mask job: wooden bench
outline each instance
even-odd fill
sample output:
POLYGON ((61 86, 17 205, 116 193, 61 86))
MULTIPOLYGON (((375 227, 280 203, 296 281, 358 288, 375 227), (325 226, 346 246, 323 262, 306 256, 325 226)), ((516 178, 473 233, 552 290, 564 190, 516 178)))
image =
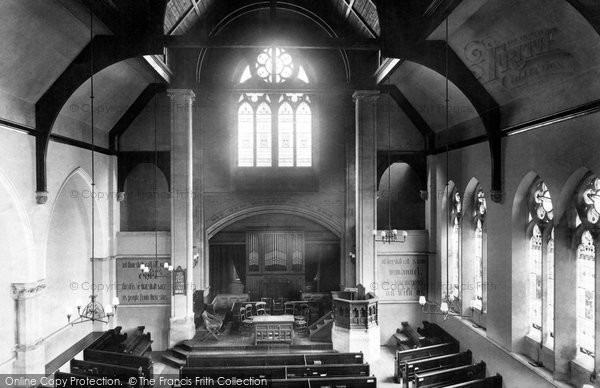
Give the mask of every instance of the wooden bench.
POLYGON ((414 385, 415 388, 431 388, 442 387, 467 381, 485 378, 486 368, 485 362, 481 361, 480 363, 472 365, 455 367, 453 368, 436 371, 421 373, 415 373, 414 380, 415 384, 414 385))
POLYGON ((465 352, 444 355, 416 360, 409 360, 404 362, 404 366, 401 367, 399 375, 405 387, 408 387, 408 382, 413 379, 415 373, 423 373, 431 371, 467 365, 472 364, 472 354, 469 350, 465 352))
POLYGON ((302 354, 248 355, 244 354, 238 355, 213 355, 209 356, 191 355, 187 357, 187 367, 241 366, 266 366, 275 364, 284 365, 311 365, 334 364, 360 364, 364 363, 363 353, 316 353, 314 354, 302 354))
POLYGON ((131 354, 139 356, 143 356, 147 352, 151 351, 151 346, 152 342, 150 333, 140 334, 134 337, 130 344, 129 342, 123 351, 125 353, 131 354))
POLYGON ((150 357, 142 356, 138 356, 130 354, 115 352, 110 352, 88 348, 84 350, 83 356, 85 361, 91 361, 128 367, 132 367, 136 368, 141 367, 144 371, 152 368, 152 361, 150 357))
POLYGON ((122 326, 118 326, 113 329, 108 330, 101 335, 101 337, 96 340, 90 345, 87 347, 90 349, 95 349, 113 351, 120 351, 122 348, 121 344, 128 338, 126 333, 121 334, 122 326))
MULTIPOLYGON (((309 378, 287 379, 277 379, 269 380, 267 386, 271 388, 376 388, 377 384, 377 381, 375 377, 327 377, 325 378, 309 378)), ((186 386, 188 387, 207 388, 212 388, 218 385, 217 380, 212 380, 207 379, 206 381, 200 380, 194 380, 191 385, 186 386)), ((259 381, 254 386, 261 386, 259 381)))
POLYGON ((459 344, 456 342, 450 342, 448 343, 443 343, 419 348, 397 351, 396 350, 394 366, 395 367, 394 380, 399 383, 400 381, 400 371, 403 367, 405 361, 422 359, 447 354, 459 353, 459 344))
POLYGON ((278 379, 332 377, 357 376, 367 377, 371 374, 369 364, 330 364, 328 365, 311 365, 301 366, 279 365, 260 366, 216 367, 182 367, 180 370, 180 376, 182 380, 186 378, 194 379, 199 378, 210 377, 216 379, 221 376, 225 378, 232 377, 245 378, 250 377, 257 378, 278 379))
POLYGON ((276 380, 271 380, 269 387, 274 388, 377 388, 377 381, 375 377, 336 377, 334 378, 316 378, 298 379, 276 380))
POLYGON ((445 388, 502 388, 502 379, 501 375, 497 374, 496 376, 492 376, 484 378, 460 383, 448 386, 445 388))
POLYGON ((429 339, 432 343, 453 342, 457 342, 456 339, 438 325, 427 321, 423 321, 423 327, 417 328, 417 332, 421 335, 429 339))
POLYGON ((148 370, 144 371, 142 367, 137 368, 111 364, 79 360, 74 359, 70 361, 70 373, 80 374, 94 376, 103 376, 117 378, 126 381, 131 377, 143 377, 149 379, 153 377, 148 370))

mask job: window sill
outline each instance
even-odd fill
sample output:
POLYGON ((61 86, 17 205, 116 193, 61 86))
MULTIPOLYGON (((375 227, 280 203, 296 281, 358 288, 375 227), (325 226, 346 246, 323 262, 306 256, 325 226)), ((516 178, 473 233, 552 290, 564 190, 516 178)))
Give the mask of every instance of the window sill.
POLYGON ((541 367, 535 367, 529 363, 533 360, 526 356, 515 352, 511 352, 493 340, 487 337, 487 333, 484 329, 473 327, 471 320, 464 318, 454 316, 448 318, 454 320, 465 326, 482 337, 492 345, 507 355, 523 365, 531 371, 547 381, 554 386, 563 388, 572 387, 572 386, 562 381, 555 380, 553 376, 553 372, 548 369, 541 367))

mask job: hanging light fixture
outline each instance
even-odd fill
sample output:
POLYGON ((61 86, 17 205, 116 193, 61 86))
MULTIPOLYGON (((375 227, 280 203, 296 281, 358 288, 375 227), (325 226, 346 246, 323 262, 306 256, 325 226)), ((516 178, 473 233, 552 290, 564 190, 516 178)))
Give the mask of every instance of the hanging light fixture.
MULTIPOLYGON (((155 92, 154 105, 154 174, 154 222, 155 256, 153 261, 149 263, 142 263, 140 266, 140 273, 139 278, 147 280, 151 279, 155 279, 163 277, 170 277, 174 267, 168 262, 160 263, 158 256, 158 229, 157 225, 158 211, 158 194, 157 190, 158 158, 157 131, 157 126, 158 98, 155 92)), ((154 88, 158 87, 155 81, 154 88)))
POLYGON ((68 309, 66 313, 68 322, 73 325, 90 321, 97 322, 107 323, 115 314, 119 304, 119 297, 114 297, 112 301, 112 306, 105 307, 96 300, 97 296, 95 292, 95 212, 95 168, 94 117, 94 77, 93 34, 93 14, 90 10, 90 110, 91 140, 91 260, 92 270, 91 285, 92 293, 90 296, 90 301, 87 305, 83 306, 81 302, 77 300, 77 310, 78 318, 71 322, 72 313, 68 309))
MULTIPOLYGON (((456 316, 466 318, 473 318, 475 307, 472 301, 470 308, 470 315, 462 315, 451 310, 450 307, 455 300, 454 295, 450 294, 448 277, 449 271, 449 231, 451 216, 451 193, 449 183, 449 147, 446 145, 446 179, 448 183, 446 184, 447 202, 446 239, 446 292, 439 304, 428 302, 425 296, 419 296, 419 302, 423 312, 427 314, 434 314, 443 315, 444 321, 450 316, 456 316), (436 309, 439 305, 439 311, 436 309)), ((449 92, 448 63, 448 19, 446 16, 445 25, 445 40, 446 44, 445 49, 445 129, 447 134, 449 127, 449 92)), ((460 306, 458 311, 462 311, 462 306, 460 306)), ((475 327, 481 327, 474 324, 475 327)), ((462 305, 462 297, 460 302, 462 305)))
MULTIPOLYGON (((388 141, 387 159, 388 173, 388 182, 387 202, 388 218, 387 229, 381 231, 380 236, 382 243, 404 242, 408 234, 405 230, 400 232, 396 229, 392 228, 391 217, 391 177, 392 173, 391 152, 391 104, 389 95, 387 100, 388 114, 388 129, 387 133, 388 141), (399 239, 401 235, 402 239, 399 239)), ((373 230, 373 235, 376 240, 377 238, 377 230, 373 230)), ((388 77, 388 91, 389 89, 390 80, 388 77)))

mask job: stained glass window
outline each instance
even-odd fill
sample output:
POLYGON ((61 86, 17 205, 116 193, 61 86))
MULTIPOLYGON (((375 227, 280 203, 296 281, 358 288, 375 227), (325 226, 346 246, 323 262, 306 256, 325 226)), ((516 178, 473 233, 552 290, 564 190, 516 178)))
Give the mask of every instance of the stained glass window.
POLYGON ((594 357, 595 337, 595 251, 594 240, 590 231, 584 230, 581 236, 580 243, 577 248, 577 273, 576 312, 577 318, 576 341, 578 350, 585 356, 594 357))
POLYGON ((487 205, 484 193, 482 187, 478 185, 475 191, 473 207, 475 229, 474 235, 475 239, 475 275, 474 279, 475 297, 471 306, 483 312, 485 307, 484 300, 484 262, 485 258, 484 235, 484 223, 487 210, 487 205))
POLYGON ((528 282, 529 290, 529 318, 531 326, 530 333, 536 340, 541 340, 542 319, 542 234, 538 225, 534 223, 529 242, 529 278, 528 282))
POLYGON ((278 135, 279 147, 279 167, 290 167, 294 166, 294 112, 291 106, 288 102, 284 102, 279 108, 278 125, 279 137, 278 135))
POLYGON ((527 289, 529 336, 535 340, 543 343, 549 347, 553 347, 554 316, 554 245, 552 223, 554 217, 553 206, 548 187, 543 180, 537 178, 530 187, 528 201, 529 210, 528 245, 528 278, 527 289))
POLYGON ((595 358, 595 340, 595 240, 600 229, 600 179, 590 174, 583 181, 576 197, 576 207, 578 215, 578 226, 576 236, 580 236, 576 251, 576 271, 577 275, 576 282, 576 343, 578 351, 583 357, 595 358))
MULTIPOLYGON (((311 100, 308 95, 300 93, 285 93, 278 89, 271 93, 246 93, 241 97, 238 112, 238 167, 308 167, 312 166, 312 121, 311 100)), ((301 83, 309 83, 309 79, 302 65, 297 63, 290 52, 280 48, 272 47, 258 53, 254 65, 245 67, 240 79, 240 85, 254 78, 261 80, 270 85, 275 85, 295 81, 301 83)))
POLYGON ((448 273, 449 293, 448 298, 450 302, 450 308, 457 310, 453 306, 458 306, 460 302, 460 241, 462 208, 461 197, 457 190, 453 190, 451 197, 450 229, 448 245, 448 273))
POLYGON ((546 323, 548 330, 548 334, 550 338, 545 338, 549 345, 553 345, 554 331, 554 229, 552 228, 549 234, 546 250, 546 260, 547 282, 546 286, 547 290, 546 293, 547 297, 546 306, 547 310, 546 319, 546 323))

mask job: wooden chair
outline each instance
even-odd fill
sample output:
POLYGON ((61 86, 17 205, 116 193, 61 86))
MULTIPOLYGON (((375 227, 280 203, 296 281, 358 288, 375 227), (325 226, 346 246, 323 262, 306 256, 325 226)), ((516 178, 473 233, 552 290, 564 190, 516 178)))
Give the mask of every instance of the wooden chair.
POLYGON ((266 302, 264 302, 260 301, 262 302, 258 302, 255 304, 256 310, 256 314, 257 316, 262 315, 267 315, 266 310, 266 302))
POLYGON ((249 319, 254 315, 253 312, 253 305, 251 304, 246 304, 245 306, 246 314, 246 318, 249 319))
POLYGON ((273 312, 272 310, 273 315, 282 315, 284 312, 284 301, 282 298, 278 298, 273 301, 273 312))
POLYGON ((265 309, 267 314, 271 314, 272 312, 273 298, 267 297, 261 297, 261 301, 266 303, 266 307, 265 309))
POLYGON ((219 316, 208 313, 206 310, 202 313, 202 317, 205 324, 207 330, 209 334, 202 338, 203 341, 208 335, 212 335, 215 339, 219 341, 218 335, 220 335, 219 331, 223 324, 223 320, 219 316))
POLYGON ((240 332, 241 334, 246 336, 250 334, 251 330, 253 327, 253 322, 246 314, 246 308, 244 307, 240 307, 240 317, 239 326, 240 332))

